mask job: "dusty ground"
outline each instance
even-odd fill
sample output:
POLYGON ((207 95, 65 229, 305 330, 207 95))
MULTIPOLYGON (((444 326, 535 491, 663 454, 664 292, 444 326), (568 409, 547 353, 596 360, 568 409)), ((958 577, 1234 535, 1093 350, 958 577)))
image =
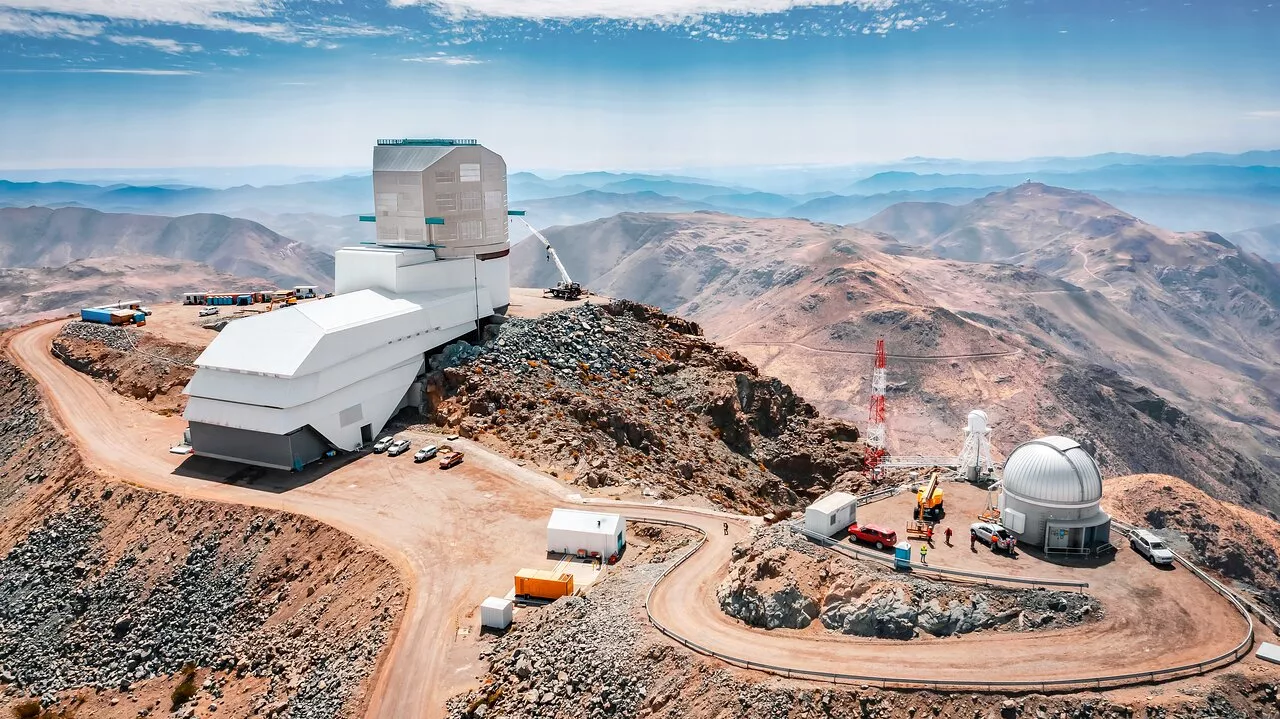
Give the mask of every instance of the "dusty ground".
POLYGON ((1225 579, 1254 596, 1273 613, 1280 614, 1280 561, 1280 525, 1274 516, 1265 516, 1215 499, 1179 479, 1163 475, 1138 475, 1108 480, 1104 485, 1105 502, 1116 517, 1137 525, 1152 528, 1171 541, 1178 551, 1188 547, 1197 561, 1214 570, 1225 579))

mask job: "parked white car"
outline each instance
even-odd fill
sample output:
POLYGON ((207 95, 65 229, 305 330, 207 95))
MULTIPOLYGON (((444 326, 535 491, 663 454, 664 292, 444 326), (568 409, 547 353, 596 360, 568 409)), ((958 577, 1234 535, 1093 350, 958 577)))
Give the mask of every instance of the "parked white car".
POLYGON ((219 308, 215 306, 207 306, 198 311, 198 317, 203 317, 215 315, 219 314, 219 308))
POLYGON ((1172 564, 1174 560, 1173 552, 1167 548, 1163 540, 1148 530, 1138 529, 1130 535, 1130 543, 1133 550, 1144 557, 1153 564, 1172 564))
POLYGON ((373 451, 376 453, 384 453, 395 440, 394 436, 385 436, 378 439, 377 441, 373 446, 373 451))

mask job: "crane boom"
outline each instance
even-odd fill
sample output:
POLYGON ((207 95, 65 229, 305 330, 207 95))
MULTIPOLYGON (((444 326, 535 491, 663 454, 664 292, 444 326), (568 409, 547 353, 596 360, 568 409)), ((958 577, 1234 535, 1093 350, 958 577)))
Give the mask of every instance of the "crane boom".
POLYGON ((561 277, 561 285, 566 288, 574 286, 569 274, 549 241, 535 228, 521 216, 515 216, 545 247, 549 258, 553 261, 561 277))

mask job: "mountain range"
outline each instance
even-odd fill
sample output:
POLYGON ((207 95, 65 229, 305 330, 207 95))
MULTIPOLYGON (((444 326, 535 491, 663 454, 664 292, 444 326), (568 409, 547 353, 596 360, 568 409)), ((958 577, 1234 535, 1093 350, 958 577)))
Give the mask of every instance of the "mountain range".
MULTIPOLYGON (((1149 225, 1087 194, 1032 183, 985 196, 961 207, 915 204, 892 207, 862 227, 843 227, 792 219, 751 219, 704 213, 667 215, 629 214, 546 232, 574 278, 600 293, 648 301, 700 321, 709 333, 809 396, 823 398, 819 408, 855 421, 863 421, 875 338, 885 337, 890 353, 891 450, 903 454, 957 453, 963 418, 972 407, 987 409, 997 426, 997 445, 1006 452, 1019 442, 1051 431, 1086 438, 1099 447, 1098 457, 1110 472, 1161 471, 1182 475, 1217 494, 1277 512, 1280 506, 1280 398, 1280 274, 1276 266, 1212 233, 1177 233, 1149 225)), ((536 286, 554 285, 556 274, 533 245, 517 245, 512 252, 513 283, 536 286)))
POLYGON ((107 213, 81 208, 30 208, 0 208, 0 268, 56 268, 86 258, 141 256, 170 258, 201 263, 217 271, 243 277, 261 277, 278 285, 311 284, 332 287, 333 257, 301 242, 288 239, 255 222, 213 214, 204 214, 173 217, 107 213))

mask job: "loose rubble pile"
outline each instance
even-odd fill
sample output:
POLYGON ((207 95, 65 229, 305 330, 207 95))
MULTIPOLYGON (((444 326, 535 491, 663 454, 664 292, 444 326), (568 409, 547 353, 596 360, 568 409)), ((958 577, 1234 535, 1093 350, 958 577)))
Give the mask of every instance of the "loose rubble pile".
POLYGON ((722 610, 750 625, 771 629, 783 628, 804 629, 817 619, 828 629, 851 635, 907 640, 922 635, 949 636, 987 629, 1027 631, 1048 627, 1061 628, 1101 617, 1101 609, 1096 599, 1083 594, 1035 589, 972 588, 967 585, 905 577, 875 562, 851 562, 830 556, 781 524, 757 530, 750 542, 736 546, 729 575, 716 591, 722 610))
POLYGON ((200 352, 197 348, 165 341, 150 334, 123 327, 84 322, 67 322, 53 342, 54 354, 66 364, 76 370, 107 382, 116 393, 146 401, 161 414, 179 413, 186 406, 182 390, 194 374, 193 362, 200 352))
POLYGON ((47 706, 67 708, 84 696, 128 702, 141 715, 166 712, 175 674, 190 660, 201 673, 196 699, 203 710, 216 703, 225 714, 317 719, 358 715, 374 669, 406 600, 401 581, 392 565, 346 536, 322 524, 285 514, 187 500, 103 481, 87 470, 50 423, 33 381, 14 366, 0 359, 0 523, 0 706, 32 694, 47 706))
POLYGON ((534 319, 514 319, 501 324, 482 347, 454 344, 437 359, 428 392, 430 420, 440 426, 486 442, 519 458, 531 460, 564 479, 591 489, 648 489, 662 497, 700 495, 726 507, 757 513, 798 506, 840 482, 854 489, 862 487, 863 449, 853 424, 822 417, 778 379, 761 376, 748 360, 702 338, 699 326, 643 305, 619 300, 607 305, 583 305, 534 319))
MULTIPOLYGON (((328 592, 299 608, 295 591, 311 595, 323 581, 305 577, 306 566, 280 569, 264 565, 269 547, 283 533, 279 517, 254 516, 242 532, 197 532, 188 540, 186 557, 151 546, 145 538, 127 548, 123 555, 111 560, 100 539, 105 523, 95 504, 83 503, 49 518, 0 560, 0 681, 52 701, 58 692, 80 688, 130 690, 133 683, 176 673, 188 662, 232 675, 265 677, 267 681, 255 708, 272 714, 312 718, 340 716, 359 693, 389 635, 395 612, 377 597, 378 610, 358 626, 349 626, 345 616, 327 617, 330 623, 341 619, 340 632, 322 624, 336 596, 328 592)), ((214 697, 226 679, 215 678, 208 688, 214 697)), ((110 489, 102 500, 110 507, 110 489)))

